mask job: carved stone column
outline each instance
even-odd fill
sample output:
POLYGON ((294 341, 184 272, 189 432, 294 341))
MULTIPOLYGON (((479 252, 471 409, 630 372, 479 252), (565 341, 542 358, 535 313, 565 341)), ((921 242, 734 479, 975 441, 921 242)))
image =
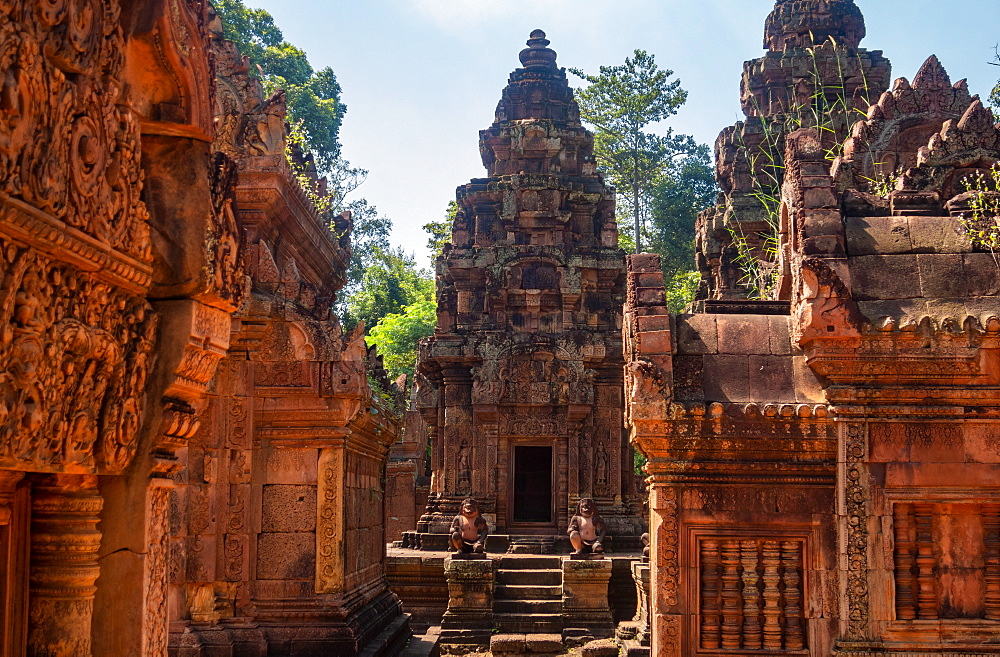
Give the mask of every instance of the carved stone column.
POLYGON ((100 572, 98 557, 101 535, 97 527, 103 500, 97 490, 97 477, 90 475, 51 475, 38 478, 33 486, 32 502, 29 613, 28 655, 32 657, 87 657, 91 655, 91 628, 96 581, 100 572))
POLYGON ((0 656, 24 654, 27 591, 28 513, 29 498, 27 486, 17 486, 25 473, 16 471, 0 471, 0 656))

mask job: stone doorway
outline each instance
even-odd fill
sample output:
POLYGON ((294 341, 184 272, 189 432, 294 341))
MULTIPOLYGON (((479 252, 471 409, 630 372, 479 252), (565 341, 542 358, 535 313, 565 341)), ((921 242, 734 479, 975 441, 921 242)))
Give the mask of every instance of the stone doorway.
POLYGON ((521 531, 533 529, 549 529, 554 526, 555 510, 553 504, 553 446, 515 445, 514 452, 512 480, 514 484, 510 492, 510 527, 521 531))

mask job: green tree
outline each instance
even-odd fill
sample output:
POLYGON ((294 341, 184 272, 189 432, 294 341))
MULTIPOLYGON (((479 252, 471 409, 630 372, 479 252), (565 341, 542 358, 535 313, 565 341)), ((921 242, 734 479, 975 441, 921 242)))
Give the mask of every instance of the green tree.
POLYGON ((359 290, 362 285, 366 271, 370 268, 384 263, 385 258, 384 254, 392 253, 388 237, 392 228, 392 220, 379 213, 376 207, 365 199, 361 198, 344 205, 344 209, 351 211, 353 225, 350 238, 352 249, 347 275, 348 282, 342 295, 346 298, 359 290))
POLYGON ((344 319, 345 328, 350 329, 362 321, 369 330, 376 326, 388 315, 402 313, 405 307, 422 300, 433 300, 434 282, 429 272, 417 268, 415 258, 401 249, 373 247, 370 262, 363 271, 360 284, 347 298, 344 319))
POLYGON ((658 68, 653 55, 638 49, 622 65, 610 67, 602 66, 598 75, 589 75, 578 69, 570 70, 589 84, 576 92, 582 119, 595 128, 595 154, 599 165, 617 188, 627 192, 633 226, 634 249, 637 253, 641 250, 644 214, 650 189, 668 163, 677 156, 693 153, 696 147, 692 137, 676 134, 668 128, 663 135, 651 132, 651 127, 674 115, 687 98, 687 92, 682 89, 679 80, 671 80, 674 71, 658 68))
POLYGON ((286 41, 269 13, 261 9, 248 8, 241 0, 213 0, 213 5, 223 22, 224 36, 235 43, 242 53, 250 58, 252 74, 260 78, 267 92, 284 89, 288 103, 289 123, 301 125, 304 132, 306 145, 313 154, 319 171, 325 173, 346 163, 339 162, 340 153, 339 132, 347 108, 341 100, 341 88, 331 68, 315 71, 310 64, 304 51, 286 41))
POLYGON ((660 254, 664 274, 667 281, 679 273, 693 271, 695 263, 695 221, 700 212, 715 203, 718 194, 712 162, 707 146, 702 145, 692 154, 673 161, 667 166, 650 191, 650 228, 647 240, 650 251, 660 254))
POLYGON ((402 308, 400 313, 394 313, 387 315, 376 325, 371 330, 367 339, 369 346, 376 345, 390 379, 394 379, 401 374, 406 374, 408 383, 413 381, 419 339, 433 335, 436 324, 436 303, 431 299, 421 299, 402 308))
POLYGON ((456 201, 450 201, 447 206, 445 218, 441 221, 428 223, 423 226, 423 230, 430 235, 426 246, 432 251, 432 260, 442 255, 444 245, 451 241, 452 229, 458 210, 458 205, 456 201))

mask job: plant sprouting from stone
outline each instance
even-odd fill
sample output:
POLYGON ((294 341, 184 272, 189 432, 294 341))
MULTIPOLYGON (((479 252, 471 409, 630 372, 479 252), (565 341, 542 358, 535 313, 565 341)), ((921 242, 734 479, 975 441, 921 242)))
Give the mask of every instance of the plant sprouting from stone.
MULTIPOLYGON (((734 258, 741 274, 738 284, 750 292, 751 298, 766 299, 772 296, 777 287, 782 272, 779 266, 780 246, 779 239, 782 184, 785 176, 784 152, 786 136, 801 128, 815 128, 820 135, 825 158, 830 164, 843 153, 843 147, 855 124, 867 117, 864 109, 871 104, 870 88, 858 55, 861 84, 853 94, 849 93, 848 77, 844 69, 844 50, 832 36, 821 44, 805 50, 812 63, 809 76, 810 94, 804 101, 797 101, 797 88, 789 88, 785 111, 770 119, 757 105, 756 114, 763 140, 754 147, 744 141, 745 123, 737 134, 738 146, 749 166, 753 188, 750 194, 760 205, 766 229, 746 234, 738 216, 727 224, 735 251, 734 258), (821 54, 832 50, 835 54, 835 74, 824 76, 821 54)), ((896 179, 891 175, 870 179, 871 191, 878 194, 894 190, 896 179)))
POLYGON ((964 177, 962 183, 968 193, 968 203, 969 213, 963 216, 962 223, 973 244, 977 247, 989 251, 1000 264, 1000 163, 996 163, 987 172, 977 171, 964 177))

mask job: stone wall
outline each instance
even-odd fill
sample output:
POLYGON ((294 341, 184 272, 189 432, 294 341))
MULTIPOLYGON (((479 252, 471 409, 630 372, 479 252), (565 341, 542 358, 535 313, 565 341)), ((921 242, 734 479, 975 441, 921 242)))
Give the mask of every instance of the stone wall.
MULTIPOLYGON (((748 650, 779 654, 802 650, 814 655, 892 655, 997 654, 1000 577, 1000 536, 996 522, 1000 460, 995 448, 999 434, 1000 267, 987 250, 971 241, 962 223, 970 217, 969 197, 960 180, 1000 162, 1000 124, 962 82, 955 84, 932 56, 911 83, 903 78, 873 103, 840 148, 831 149, 825 131, 807 127, 785 135, 775 285, 762 300, 707 299, 696 314, 675 316, 666 311, 657 256, 630 256, 626 335, 626 416, 634 440, 649 458, 652 558, 652 649, 657 655, 722 654, 748 650), (881 175, 889 184, 872 186, 881 175)), ((776 15, 788 24, 807 25, 820 2, 779 2, 767 31, 773 36, 776 15)), ((839 10, 847 19, 839 40, 858 34, 860 14, 842 2, 831 4, 821 36, 839 10)), ((794 58, 802 47, 791 40, 781 57, 794 58)))
POLYGON ((320 217, 289 172, 284 151, 283 98, 264 98, 235 48, 220 39, 217 19, 201 0, 80 0, 74 3, 14 2, 0 6, 3 94, 0 127, 0 258, 0 362, 0 653, 7 655, 167 655, 169 631, 174 654, 217 654, 216 649, 297 654, 333 645, 391 653, 405 633, 405 624, 381 574, 382 500, 386 448, 399 431, 393 416, 373 401, 365 376, 366 354, 360 336, 343 336, 328 309, 343 280, 350 244, 329 232, 347 233, 349 217, 320 217), (362 520, 349 527, 323 525, 349 511, 362 520), (342 466, 318 478, 323 457, 342 466), (336 556, 344 551, 364 550, 363 562, 336 556))

